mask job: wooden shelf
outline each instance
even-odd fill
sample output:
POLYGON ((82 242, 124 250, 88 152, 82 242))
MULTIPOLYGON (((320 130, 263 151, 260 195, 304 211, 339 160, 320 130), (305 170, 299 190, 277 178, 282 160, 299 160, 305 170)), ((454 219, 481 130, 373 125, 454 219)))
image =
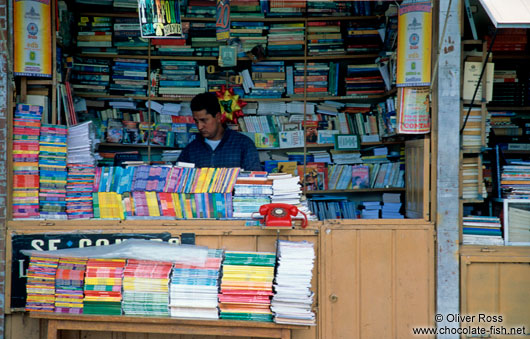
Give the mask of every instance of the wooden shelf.
MULTIPOLYGON (((285 150, 302 149, 305 147, 304 146, 300 146, 298 147, 278 148, 257 148, 258 151, 278 151, 285 150)), ((334 146, 334 144, 310 144, 305 146, 307 147, 305 148, 310 149, 329 148, 333 148, 334 146)))
MULTIPOLYGON (((373 59, 377 58, 378 54, 346 54, 333 56, 328 55, 316 56, 302 56, 270 57, 266 57, 263 61, 293 61, 316 60, 338 60, 361 59, 373 59)), ((217 61, 218 57, 194 56, 178 56, 156 55, 151 55, 150 60, 177 60, 208 61, 217 61)), ((108 58, 115 59, 113 58, 136 59, 149 59, 146 55, 114 54, 96 53, 90 54, 79 54, 79 56, 89 58, 108 58)), ((245 61, 250 61, 249 57, 239 57, 238 60, 245 61)))
POLYGON ((179 149, 171 146, 154 145, 136 144, 130 144, 110 143, 101 143, 97 145, 99 146, 97 147, 110 147, 131 148, 146 148, 151 147, 149 148, 169 149, 179 149))
POLYGON ((309 194, 333 194, 354 193, 362 193, 383 192, 405 192, 406 188, 367 188, 365 189, 359 189, 337 190, 325 190, 307 191, 304 193, 309 194))
POLYGON ((460 199, 463 204, 470 203, 483 203, 484 201, 484 199, 464 199, 462 198, 460 199))
MULTIPOLYGON (((231 14, 231 19, 236 21, 253 22, 299 22, 322 21, 349 21, 370 20, 379 19, 383 16, 330 16, 298 17, 294 16, 290 17, 247 17, 243 15, 237 15, 231 14)), ((130 17, 137 18, 139 13, 135 12, 122 13, 104 12, 81 12, 80 16, 96 16, 119 17, 130 17)), ((186 22, 215 22, 217 18, 211 17, 181 17, 181 21, 186 22)))

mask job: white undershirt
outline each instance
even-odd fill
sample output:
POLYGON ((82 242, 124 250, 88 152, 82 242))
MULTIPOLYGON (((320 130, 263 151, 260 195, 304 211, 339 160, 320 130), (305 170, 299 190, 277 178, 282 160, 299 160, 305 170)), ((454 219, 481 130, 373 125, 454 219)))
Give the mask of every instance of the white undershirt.
POLYGON ((204 138, 205 142, 213 149, 211 150, 215 150, 220 143, 222 139, 216 140, 211 140, 207 138, 204 138))

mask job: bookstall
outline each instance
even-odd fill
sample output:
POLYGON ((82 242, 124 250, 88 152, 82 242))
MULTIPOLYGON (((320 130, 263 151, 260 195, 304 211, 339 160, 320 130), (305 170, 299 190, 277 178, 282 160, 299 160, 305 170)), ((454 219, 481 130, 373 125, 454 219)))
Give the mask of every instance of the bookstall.
POLYGON ((515 3, 505 7, 490 1, 482 1, 473 13, 468 3, 462 49, 463 78, 460 179, 461 188, 460 237, 460 264, 461 312, 469 314, 485 313, 502 315, 510 325, 528 325, 529 314, 527 305, 530 300, 526 288, 530 277, 528 235, 530 228, 528 212, 530 157, 528 126, 528 106, 529 102, 528 81, 529 70, 528 35, 529 22, 526 18, 527 10, 515 3))
MULTIPOLYGON (((126 332, 124 338, 134 338, 137 331, 152 339, 163 334, 199 337, 341 338, 408 337, 413 327, 433 326, 435 249, 432 196, 435 189, 431 152, 437 136, 431 130, 429 89, 431 62, 432 7, 430 1, 400 14, 397 4, 407 8, 406 2, 323 2, 231 1, 229 30, 233 45, 216 40, 215 1, 181 1, 178 7, 182 37, 155 38, 148 23, 139 26, 138 1, 73 1, 51 3, 51 25, 52 67, 42 81, 31 72, 18 72, 9 126, 9 181, 14 189, 8 197, 7 250, 6 337, 49 338, 71 338, 113 338, 112 332, 126 332), (311 280, 315 318, 313 326, 222 319, 217 321, 117 316, 24 313, 26 274, 29 258, 20 255, 23 249, 51 250, 68 248, 113 245, 131 237, 183 244, 193 244, 226 251, 276 252, 277 240, 306 241, 313 245, 316 257, 311 280), (234 106, 223 106, 231 127, 249 136, 256 144, 266 173, 227 168, 195 168, 174 164, 181 149, 192 140, 195 129, 189 104, 193 95, 210 90, 234 106), (407 72, 399 65, 397 45, 398 16, 414 13, 423 25, 422 55, 407 72), (308 227, 302 229, 297 219, 293 228, 269 229, 253 218, 263 203, 291 203, 309 215, 308 227)), ((140 0, 140 19, 154 2, 140 0)))

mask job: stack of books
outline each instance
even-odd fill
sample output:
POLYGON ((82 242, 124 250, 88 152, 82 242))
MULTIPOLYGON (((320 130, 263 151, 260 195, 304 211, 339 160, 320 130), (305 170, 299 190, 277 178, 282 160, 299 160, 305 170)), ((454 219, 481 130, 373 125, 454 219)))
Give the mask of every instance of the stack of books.
POLYGON ((67 155, 67 126, 42 124, 41 128, 39 156, 39 196, 40 216, 44 219, 67 219, 66 208, 66 201, 67 169, 66 163, 67 155))
POLYGON ((347 66, 347 74, 345 80, 346 95, 351 95, 355 96, 362 95, 380 95, 385 93, 385 85, 377 64, 357 64, 353 65, 351 64, 347 66))
POLYGON ((274 268, 277 256, 273 253, 263 252, 248 252, 226 251, 222 269, 221 291, 219 295, 220 319, 263 321, 272 321, 272 313, 270 309, 270 298, 273 294, 272 285, 274 277, 274 268))
POLYGON ((133 259, 128 259, 123 274, 123 297, 122 306, 124 315, 153 316, 168 316, 169 286, 169 275, 173 264, 166 262, 145 261, 133 259))
POLYGON ((84 305, 83 314, 112 315, 122 315, 121 303, 122 297, 122 278, 126 260, 122 259, 88 259, 86 269, 86 274, 84 290, 85 295, 84 300, 84 305))
POLYGON ((206 262, 202 266, 198 266, 183 264, 174 264, 170 285, 170 316, 174 317, 191 318, 218 319, 218 300, 219 278, 223 254, 223 250, 209 249, 206 262))
POLYGON ((113 47, 112 37, 113 37, 112 29, 113 23, 111 17, 97 16, 81 16, 78 21, 77 46, 81 51, 83 53, 109 53, 114 54, 117 52, 113 47))
POLYGON ((232 199, 233 209, 233 218, 252 218, 253 215, 258 213, 261 205, 270 204, 270 197, 273 193, 272 186, 272 180, 268 179, 268 172, 253 172, 241 171, 238 176, 234 188, 234 195, 232 199))
POLYGON ((112 67, 112 81, 110 85, 110 94, 114 95, 133 96, 147 96, 147 77, 148 65, 147 60, 139 59, 128 59, 116 58, 112 67))
POLYGON ((59 258, 39 257, 32 256, 30 259, 29 266, 27 272, 27 281, 26 288, 27 294, 25 311, 54 312, 55 304, 55 277, 59 258))
POLYGON ((475 216, 471 215, 463 217, 463 244, 474 245, 504 245, 504 241, 502 235, 500 218, 492 216, 475 216))
POLYGON ((17 104, 14 116, 13 139, 13 218, 17 219, 22 218, 39 218, 39 139, 43 107, 20 104, 17 104))
POLYGON ((191 22, 190 26, 189 35, 191 39, 191 46, 195 51, 195 56, 215 56, 215 57, 219 55, 219 48, 221 45, 221 41, 217 41, 216 34, 216 23, 212 22, 191 22))
POLYGON ((306 10, 306 1, 300 1, 292 0, 288 1, 280 0, 272 0, 268 1, 269 11, 268 16, 273 17, 299 16, 303 15, 306 10))
POLYGON ((379 32, 381 28, 381 23, 378 21, 371 21, 364 20, 360 21, 348 21, 346 44, 346 51, 353 54, 360 53, 358 54, 374 53, 378 54, 381 49, 383 41, 379 32))
POLYGON ((482 199, 487 197, 487 192, 485 184, 483 180, 479 183, 479 171, 483 171, 481 163, 481 159, 475 156, 473 157, 462 158, 462 168, 461 172, 462 182, 462 199, 482 199))
POLYGON ((380 213, 379 213, 382 208, 381 203, 380 201, 365 201, 361 203, 364 208, 361 211, 361 218, 364 219, 379 219, 380 217, 380 213))
POLYGON ((110 61, 105 59, 83 58, 76 57, 74 60, 71 77, 72 87, 75 93, 75 94, 96 95, 109 95, 110 67, 110 61))
POLYGON ((382 198, 383 203, 382 212, 382 219, 401 219, 405 216, 400 213, 402 205, 401 200, 401 193, 383 193, 382 198))
MULTIPOLYGON (((472 148, 480 150, 485 147, 488 143, 488 138, 490 130, 490 114, 486 111, 484 119, 482 116, 482 112, 480 107, 476 107, 471 109, 465 126, 463 131, 462 138, 462 147, 468 148, 472 148), (484 129, 484 143, 482 137, 482 132, 484 129)), ((463 124, 468 111, 469 107, 464 107, 461 114, 462 118, 462 124, 463 124)))
POLYGON ((267 36, 264 35, 265 30, 267 30, 269 26, 265 26, 263 22, 250 22, 232 21, 231 24, 230 37, 239 39, 241 42, 242 51, 246 53, 251 51, 255 47, 260 45, 265 48, 267 45, 267 36))
POLYGON ((268 56, 290 56, 304 55, 305 39, 305 28, 304 23, 271 23, 267 37, 268 41, 267 52, 268 56))
POLYGON ((158 94, 163 97, 169 97, 190 98, 207 90, 207 85, 200 82, 200 75, 197 74, 197 61, 192 61, 161 60, 161 74, 159 75, 158 88, 158 94))
POLYGON ((285 70, 284 61, 262 61, 252 64, 252 74, 257 74, 253 78, 254 86, 252 89, 250 96, 254 98, 281 98, 285 90, 286 83, 284 74, 285 70))
POLYGON ((87 259, 79 258, 60 258, 58 264, 55 282, 55 312, 59 313, 76 314, 83 314, 83 295, 85 272, 87 259))
POLYGON ((530 161, 515 161, 511 160, 507 165, 502 166, 501 179, 501 189, 504 198, 515 199, 526 199, 530 198, 530 161))
POLYGON ((307 241, 293 242, 295 241, 278 240, 277 245, 277 251, 278 259, 276 273, 274 283, 274 294, 271 304, 271 309, 274 314, 274 322, 279 323, 286 324, 315 325, 315 315, 312 310, 313 298, 314 294, 311 290, 312 273, 314 264, 315 256, 313 244, 307 241))
POLYGON ((353 8, 352 2, 346 1, 311 1, 307 3, 307 14, 310 16, 347 16, 351 15, 353 8))
POLYGON ((137 55, 146 54, 149 47, 148 39, 141 37, 141 29, 138 18, 130 18, 116 17, 114 23, 114 30, 113 32, 114 44, 119 54, 137 55))
POLYGON ((308 96, 324 96, 328 94, 328 85, 329 63, 319 63, 311 62, 306 65, 303 63, 294 63, 294 95, 302 95, 306 90, 308 96))
POLYGON ((337 55, 345 53, 344 46, 344 41, 342 37, 340 23, 339 21, 314 21, 312 22, 308 22, 308 51, 309 55, 337 55))
POLYGON ((215 17, 216 11, 216 0, 190 0, 187 7, 186 16, 193 17, 215 17))
POLYGON ((66 212, 69 219, 85 219, 93 217, 93 199, 92 197, 95 173, 95 166, 87 164, 68 164, 68 171, 66 191, 66 212))
POLYGON ((182 36, 179 38, 176 37, 172 38, 151 38, 151 45, 157 47, 156 53, 159 55, 190 56, 193 56, 195 49, 191 47, 191 45, 187 43, 187 39, 189 34, 190 22, 181 22, 182 28, 182 36))

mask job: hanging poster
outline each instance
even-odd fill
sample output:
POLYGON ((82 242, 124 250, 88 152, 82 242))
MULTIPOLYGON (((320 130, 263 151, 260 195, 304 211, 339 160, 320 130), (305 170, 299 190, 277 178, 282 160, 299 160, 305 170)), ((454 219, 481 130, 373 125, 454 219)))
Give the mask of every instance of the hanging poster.
POLYGON ((228 40, 230 36, 230 5, 229 0, 217 0, 216 15, 216 36, 218 41, 228 40))
POLYGON ((14 5, 14 74, 17 76, 28 76, 51 77, 52 75, 51 24, 50 0, 35 1, 31 0, 15 0, 14 5))
POLYGON ((405 134, 425 134, 430 132, 430 118, 429 109, 430 105, 429 96, 429 87, 406 87, 398 89, 398 133, 405 134))
POLYGON ((432 8, 430 0, 425 2, 405 3, 400 5, 398 22, 397 73, 396 86, 400 87, 411 86, 429 86, 431 79, 431 45, 432 23, 432 8))
POLYGON ((138 11, 141 29, 141 36, 145 38, 173 38, 182 36, 182 26, 180 14, 179 0, 138 0, 138 11))

